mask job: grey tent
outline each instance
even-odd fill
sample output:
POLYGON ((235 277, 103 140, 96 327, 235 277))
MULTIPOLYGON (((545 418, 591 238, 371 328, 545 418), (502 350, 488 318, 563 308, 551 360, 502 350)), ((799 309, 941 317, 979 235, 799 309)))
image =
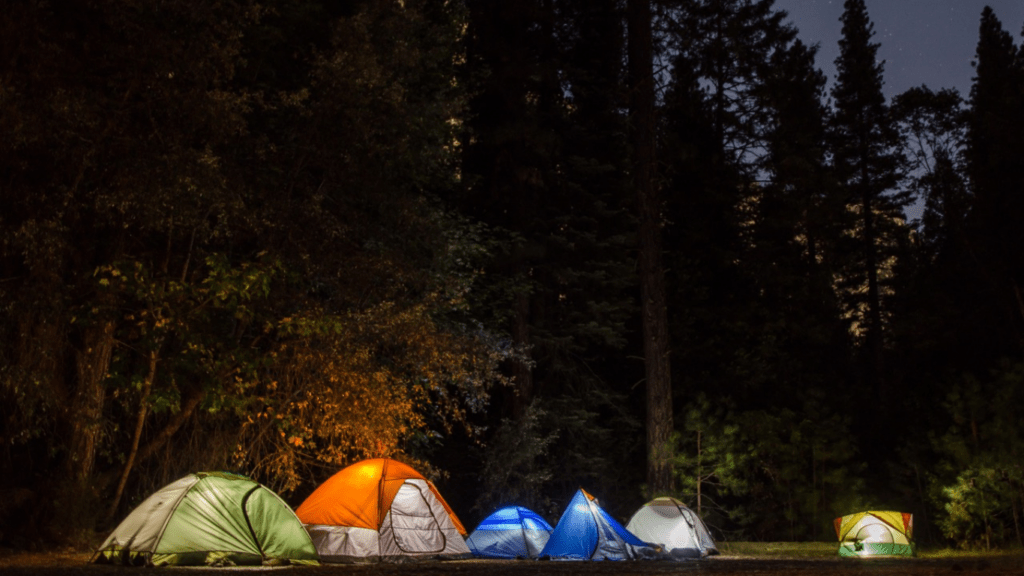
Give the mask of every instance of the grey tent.
POLYGON ((700 558, 719 553, 707 527, 694 511, 690 509, 677 499, 669 497, 660 497, 647 503, 635 512, 625 528, 644 541, 659 545, 665 554, 677 559, 688 558, 700 558))

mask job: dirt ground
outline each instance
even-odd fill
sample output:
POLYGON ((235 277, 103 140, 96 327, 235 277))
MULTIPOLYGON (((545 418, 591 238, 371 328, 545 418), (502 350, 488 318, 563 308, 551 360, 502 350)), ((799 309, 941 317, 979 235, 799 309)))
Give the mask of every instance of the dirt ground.
MULTIPOLYGON (((801 576, 1024 576, 1024 555, 1002 555, 964 558, 931 558, 859 560, 843 559, 756 558, 733 556, 720 556, 698 561, 677 562, 661 561, 599 562, 466 560, 452 561, 426 561, 398 564, 327 564, 317 567, 230 568, 160 568, 155 570, 181 573, 190 576, 277 572, 282 576, 603 576, 655 576, 673 574, 732 576, 780 576, 794 574, 801 576)), ((0 555, 0 575, 9 576, 126 576, 139 571, 150 573, 152 569, 88 564, 89 554, 69 553, 25 553, 0 555)))

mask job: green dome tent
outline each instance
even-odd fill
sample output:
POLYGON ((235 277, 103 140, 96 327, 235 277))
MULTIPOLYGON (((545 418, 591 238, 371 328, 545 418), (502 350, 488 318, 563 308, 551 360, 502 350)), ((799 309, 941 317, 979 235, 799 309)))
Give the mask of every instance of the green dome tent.
POLYGON ((201 472, 189 475, 164 487, 146 499, 123 520, 100 547, 92 561, 99 563, 120 563, 132 565, 243 565, 318 564, 317 553, 307 533, 291 508, 272 491, 245 476, 221 472, 201 472))

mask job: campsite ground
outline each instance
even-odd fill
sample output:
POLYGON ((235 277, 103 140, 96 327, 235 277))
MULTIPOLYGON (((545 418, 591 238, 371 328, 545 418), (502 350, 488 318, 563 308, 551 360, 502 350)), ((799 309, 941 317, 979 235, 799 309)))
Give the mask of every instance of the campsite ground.
MULTIPOLYGON (((618 576, 656 576, 674 574, 729 576, 781 576, 793 574, 800 576, 1017 576, 1024 574, 1024 554, 968 554, 937 551, 923 554, 919 558, 899 559, 852 560, 834 557, 834 545, 774 543, 722 544, 723 555, 700 561, 680 562, 641 561, 624 562, 494 561, 490 560, 432 561, 400 564, 328 565, 317 567, 253 568, 185 568, 187 576, 200 576, 245 573, 265 573, 270 570, 298 576, 618 576)), ((7 576, 55 576, 68 574, 72 576, 126 576, 140 569, 88 564, 89 553, 70 550, 41 552, 14 552, 0 550, 0 574, 7 576)))

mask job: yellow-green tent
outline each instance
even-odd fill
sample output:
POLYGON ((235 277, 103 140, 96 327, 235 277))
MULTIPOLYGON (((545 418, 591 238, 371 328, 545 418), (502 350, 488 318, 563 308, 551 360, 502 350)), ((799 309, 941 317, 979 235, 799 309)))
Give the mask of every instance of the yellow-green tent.
POLYGON ((914 548, 912 539, 913 521, 913 514, 891 511, 864 511, 836 518, 834 524, 840 544, 838 552, 840 556, 849 557, 898 556, 914 556, 914 548))
POLYGON ((292 509, 276 494, 248 477, 224 472, 197 472, 171 483, 148 497, 117 526, 93 557, 93 562, 135 565, 251 565, 318 564, 317 553, 310 538, 292 509))

